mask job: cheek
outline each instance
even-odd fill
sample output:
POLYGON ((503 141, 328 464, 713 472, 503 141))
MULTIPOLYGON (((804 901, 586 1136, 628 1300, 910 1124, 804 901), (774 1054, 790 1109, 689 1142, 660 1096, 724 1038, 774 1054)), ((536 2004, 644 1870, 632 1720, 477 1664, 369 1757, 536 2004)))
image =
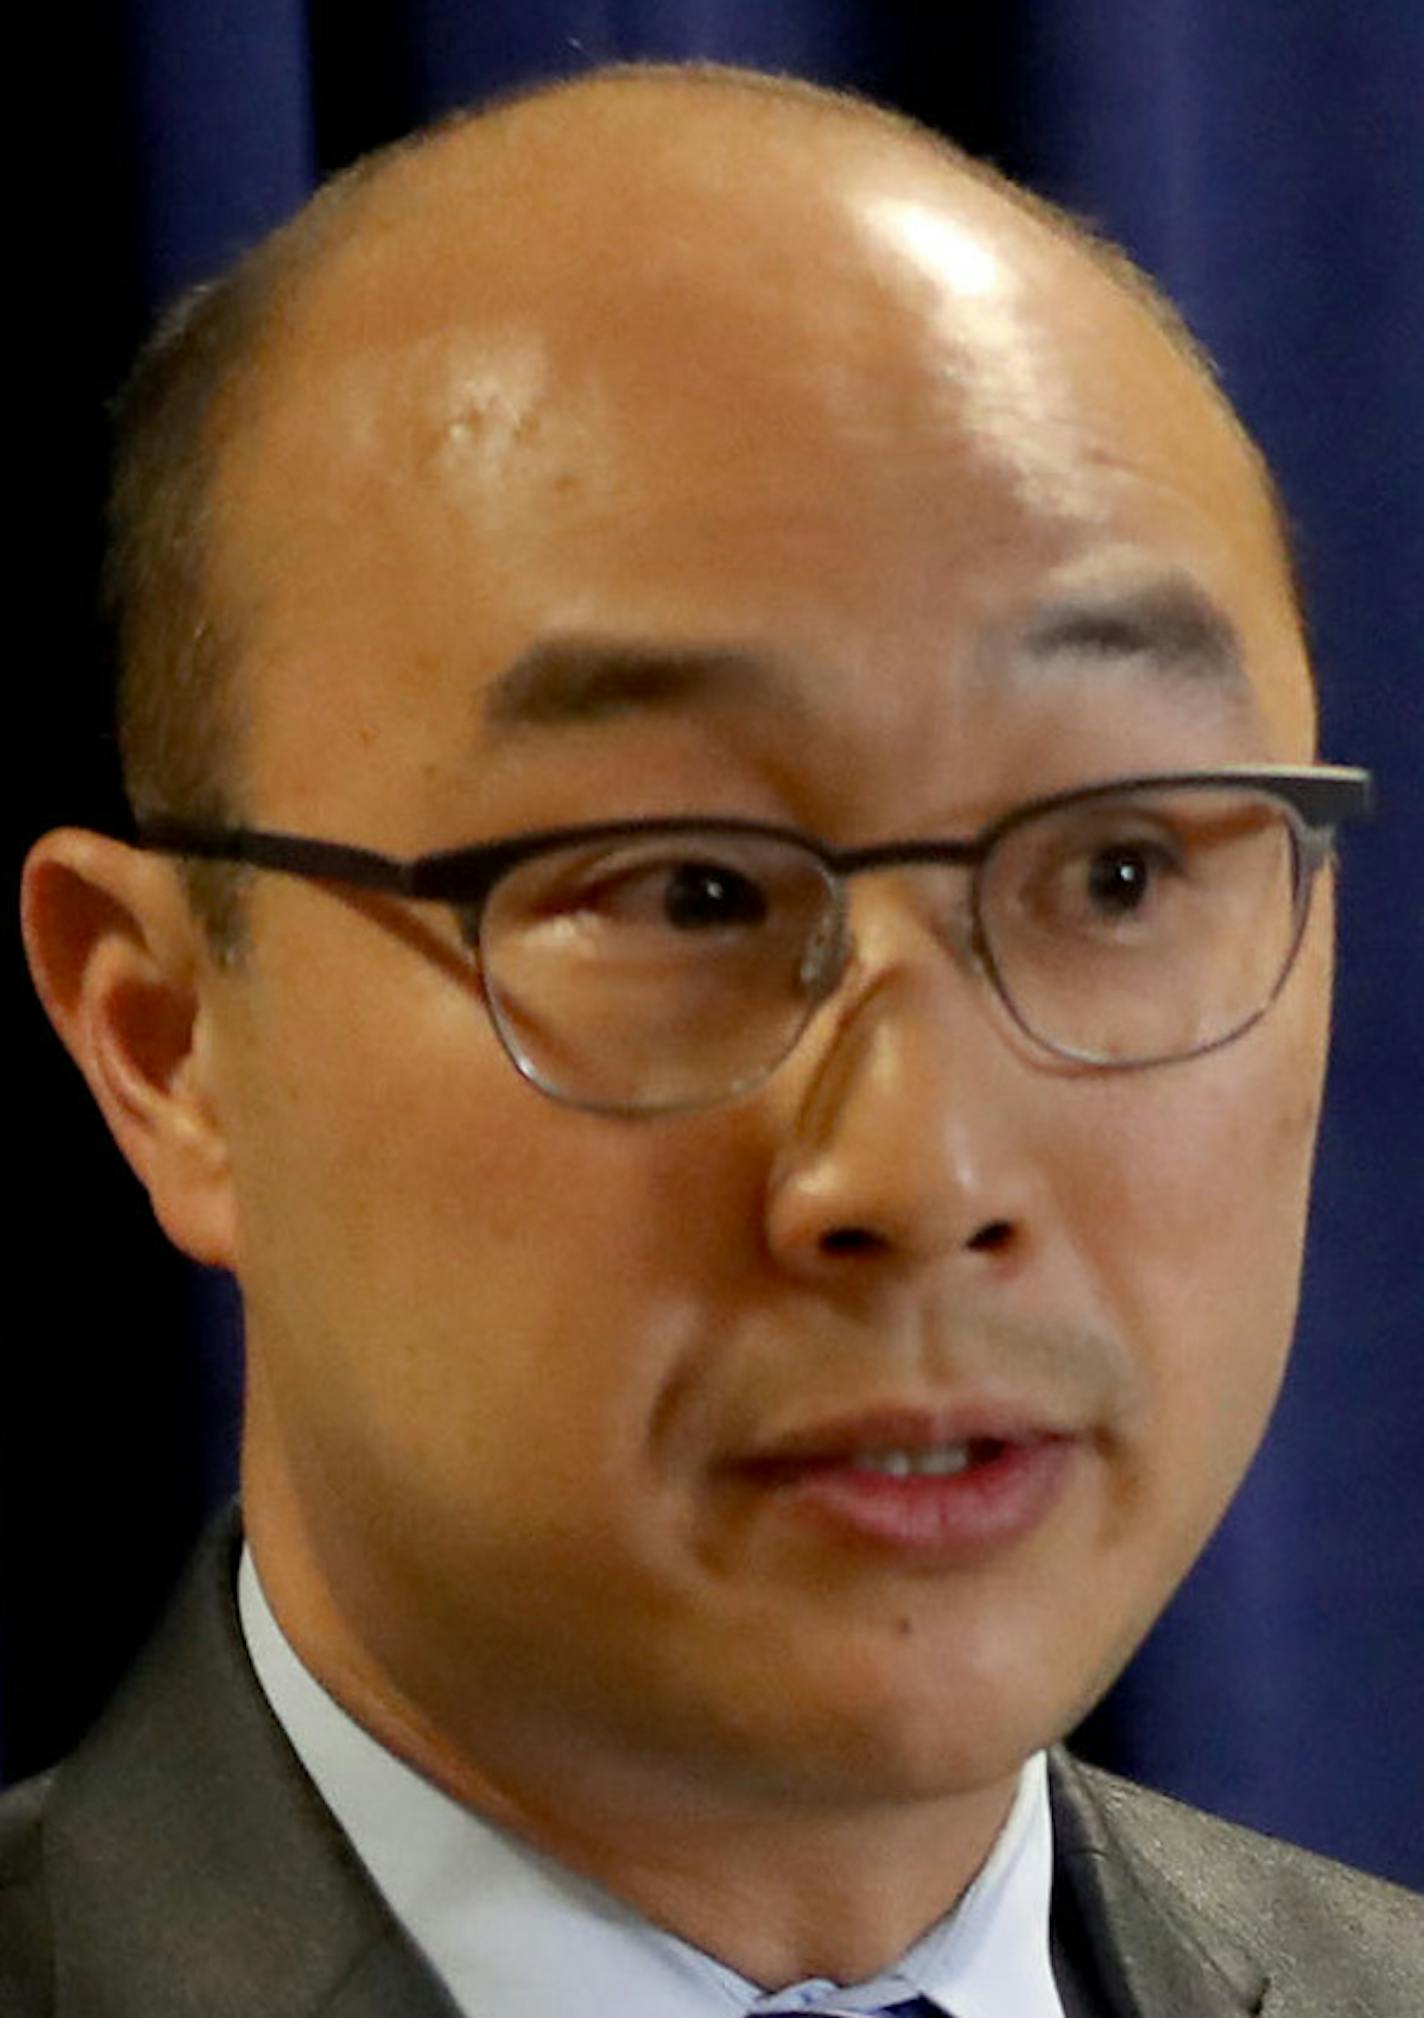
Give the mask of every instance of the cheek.
POLYGON ((1073 1194, 1080 1251, 1094 1255, 1096 1277, 1120 1337, 1136 1342, 1149 1400, 1148 1443, 1159 1489, 1196 1525, 1214 1522, 1253 1455, 1279 1387, 1295 1317, 1322 1069, 1324 1018, 1309 1009, 1265 1024, 1236 1045, 1178 1070, 1103 1084, 1096 1110, 1097 1129, 1082 1149, 1080 1178, 1073 1194))
POLYGON ((724 1284, 755 1249, 746 1197, 705 1170, 687 1130, 614 1122, 557 1105, 525 1085, 498 1046, 477 997, 385 946, 358 977, 348 958, 363 921, 343 917, 289 947, 300 984, 284 987, 281 937, 268 943, 229 1090, 241 1216, 241 1262, 254 1355, 265 1352, 285 1390, 290 1420, 316 1423, 333 1442, 332 1462, 350 1463, 362 1438, 393 1467, 498 1479, 524 1496, 577 1463, 589 1474, 630 1462, 651 1409, 698 1323, 696 1286, 713 1262, 724 1284), (526 1463, 532 1445, 548 1462, 526 1463))

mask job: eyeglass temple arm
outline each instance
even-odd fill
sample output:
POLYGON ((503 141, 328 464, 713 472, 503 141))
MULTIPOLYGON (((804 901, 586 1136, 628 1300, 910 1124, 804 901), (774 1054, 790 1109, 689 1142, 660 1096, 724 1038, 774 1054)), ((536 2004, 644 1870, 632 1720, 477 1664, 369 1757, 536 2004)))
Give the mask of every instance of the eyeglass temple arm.
POLYGON ((170 817, 158 817, 140 822, 136 842, 142 849, 176 854, 192 860, 206 860, 275 871, 311 879, 327 879, 407 897, 420 896, 419 863, 407 863, 363 847, 250 829, 216 829, 170 817))

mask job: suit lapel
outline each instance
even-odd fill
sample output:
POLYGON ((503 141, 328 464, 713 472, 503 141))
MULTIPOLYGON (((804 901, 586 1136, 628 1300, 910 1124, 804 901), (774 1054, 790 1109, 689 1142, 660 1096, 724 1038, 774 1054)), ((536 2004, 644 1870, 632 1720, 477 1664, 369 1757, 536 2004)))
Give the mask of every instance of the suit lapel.
POLYGON ((231 1524, 208 1544, 160 1637, 104 1722, 63 1771, 45 1829, 45 1850, 60 1972, 56 1985, 55 2018, 452 2018, 454 2006, 388 1911, 293 1755, 256 1685, 242 1642, 232 1595, 237 1535, 231 1524))
POLYGON ((1248 1952, 1223 1925, 1192 1907, 1146 1840, 1133 1839, 1097 1794, 1093 1775, 1059 1751, 1050 1756, 1055 1838, 1055 1934, 1072 1955, 1092 2002, 1112 2018, 1238 2018, 1271 2012, 1268 1978, 1257 1957, 1248 1952))
POLYGON ((456 2006, 407 1943, 390 1939, 369 1950, 326 2001, 312 2007, 313 2018, 458 2018, 456 2006))

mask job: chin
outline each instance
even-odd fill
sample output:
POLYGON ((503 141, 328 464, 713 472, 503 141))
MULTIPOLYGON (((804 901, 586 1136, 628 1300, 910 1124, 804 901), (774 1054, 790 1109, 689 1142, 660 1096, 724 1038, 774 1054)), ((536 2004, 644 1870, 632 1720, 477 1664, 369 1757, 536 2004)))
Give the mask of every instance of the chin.
MULTIPOLYGON (((818 1678, 783 1668, 770 1701, 782 1710, 758 1731, 757 1752, 771 1777, 803 1800, 864 1805, 929 1803, 1001 1787, 1013 1778, 1027 1758, 1062 1735, 1079 1716, 1079 1698, 1040 1700, 1024 1682, 1035 1670, 1026 1665, 1011 1673, 957 1675, 948 1661, 929 1676, 883 1673, 872 1686, 861 1665, 853 1685, 843 1676, 843 1687, 828 1693, 824 1669, 818 1678)), ((1081 1696, 1084 1711, 1091 1699, 1086 1685, 1081 1696)))

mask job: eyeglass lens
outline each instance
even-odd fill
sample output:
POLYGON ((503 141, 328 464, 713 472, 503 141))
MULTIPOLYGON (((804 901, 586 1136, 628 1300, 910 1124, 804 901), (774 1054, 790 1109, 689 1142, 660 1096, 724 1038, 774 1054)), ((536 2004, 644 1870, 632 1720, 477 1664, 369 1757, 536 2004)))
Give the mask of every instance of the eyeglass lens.
POLYGON ((496 1022, 519 1063, 545 1088, 591 1104, 652 1110, 693 1105, 734 1092, 760 1077, 791 1049, 818 997, 807 973, 808 956, 841 906, 835 883, 813 854, 790 841, 712 831, 707 834, 579 846, 530 860, 499 882, 487 905, 481 928, 481 955, 496 1022))
POLYGON ((1239 1031, 1269 1003, 1287 968, 1298 934, 1298 857, 1293 825, 1279 802, 1237 790, 1178 789, 1096 798, 1043 812, 1007 830, 984 868, 979 893, 982 930, 1003 994, 1025 1028, 1051 1049, 1087 1060, 1122 1066, 1188 1056, 1239 1031))
MULTIPOLYGON (((813 851, 794 839, 709 828, 705 832, 578 843, 530 858, 499 880, 479 922, 480 954, 493 1017, 517 1064, 544 1089, 580 1105, 647 1112, 700 1105, 750 1088, 786 1056, 840 970, 846 925, 838 879, 813 851)), ((1222 1043, 1259 1015, 1282 983, 1301 926, 1300 852, 1290 812, 1268 795, 1239 788, 1172 788, 1107 793, 1037 810, 1002 828, 972 886, 977 944, 987 972, 1022 1028, 1059 1054, 1116 1066, 1165 1061, 1222 1043)), ((907 873, 946 881, 964 873, 933 864, 907 873)))

